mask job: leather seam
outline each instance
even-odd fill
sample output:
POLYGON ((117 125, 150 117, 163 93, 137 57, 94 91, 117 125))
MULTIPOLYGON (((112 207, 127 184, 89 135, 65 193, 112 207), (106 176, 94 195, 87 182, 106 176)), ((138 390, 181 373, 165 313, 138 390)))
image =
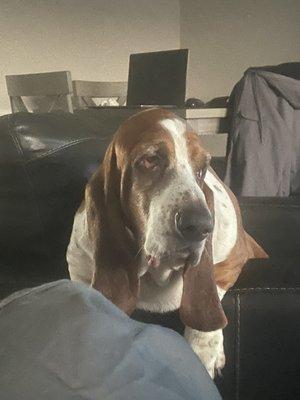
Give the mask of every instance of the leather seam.
POLYGON ((237 331, 236 338, 236 388, 236 400, 239 400, 240 396, 240 296, 241 295, 237 294, 236 299, 236 310, 237 314, 236 321, 236 333, 237 331))
POLYGON ((266 288, 258 287, 252 287, 248 288, 237 288, 231 289, 227 292, 237 293, 254 292, 270 292, 274 291, 275 292, 296 292, 300 291, 300 287, 294 287, 296 288, 290 287, 287 288, 283 287, 264 287, 266 288))
MULTIPOLYGON (((241 202, 238 204, 242 207, 246 207, 250 209, 257 208, 263 206, 271 206, 274 208, 284 208, 288 209, 292 207, 293 208, 299 208, 300 206, 299 204, 284 204, 266 203, 258 203, 254 205, 244 202, 245 203, 241 202)), ((275 195, 274 197, 276 197, 275 195)))
POLYGON ((239 203, 243 210, 244 207, 248 209, 255 209, 262 206, 271 206, 274 208, 283 208, 287 209, 294 208, 299 208, 300 206, 299 201, 298 201, 294 203, 279 204, 270 202, 267 202, 261 201, 261 203, 248 203, 250 202, 240 200, 239 203))
POLYGON ((35 161, 42 158, 53 155, 62 150, 67 149, 77 144, 89 141, 95 138, 85 138, 83 139, 79 139, 75 141, 73 141, 69 143, 59 147, 55 149, 50 150, 42 154, 38 155, 31 159, 26 161, 27 164, 35 161))

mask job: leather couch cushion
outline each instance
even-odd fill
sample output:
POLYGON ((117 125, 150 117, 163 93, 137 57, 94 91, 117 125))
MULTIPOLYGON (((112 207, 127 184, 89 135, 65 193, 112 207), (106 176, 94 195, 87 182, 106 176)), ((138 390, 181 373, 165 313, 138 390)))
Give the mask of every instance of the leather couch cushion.
MULTIPOLYGON (((27 113, 21 113, 0 118, 0 216, 0 246, 1 262, 11 268, 18 268, 26 270, 26 266, 30 266, 30 270, 35 265, 45 266, 45 270, 49 269, 48 263, 63 259, 71 228, 74 214, 82 199, 84 187, 92 169, 101 161, 110 138, 98 135, 96 131, 83 123, 80 118, 69 114, 47 114, 35 115, 27 113)), ((5 273, 1 268, 1 275, 5 273)))

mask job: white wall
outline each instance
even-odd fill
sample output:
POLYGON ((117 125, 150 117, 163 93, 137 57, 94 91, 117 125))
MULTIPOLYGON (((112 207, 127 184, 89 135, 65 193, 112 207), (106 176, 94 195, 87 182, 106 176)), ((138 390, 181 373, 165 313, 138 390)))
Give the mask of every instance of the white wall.
POLYGON ((63 70, 70 70, 73 79, 94 80, 127 80, 129 57, 130 53, 178 48, 180 44, 179 1, 175 0, 0 0, 0 113, 11 112, 5 84, 5 75, 63 70))
POLYGON ((273 64, 300 59, 300 0, 98 0, 0 0, 0 113, 11 112, 5 85, 5 75, 60 70, 70 70, 74 79, 99 80, 127 80, 129 54, 135 52, 152 51, 182 47, 190 48, 190 59, 188 75, 188 96, 195 96, 207 100, 217 96, 227 95, 248 66, 273 64))
POLYGON ((271 65, 292 61, 300 61, 300 0, 180 0, 181 47, 186 47, 190 49, 190 58, 188 78, 188 96, 196 96, 206 101, 215 97, 229 94, 233 86, 240 78, 245 70, 250 66, 271 65))

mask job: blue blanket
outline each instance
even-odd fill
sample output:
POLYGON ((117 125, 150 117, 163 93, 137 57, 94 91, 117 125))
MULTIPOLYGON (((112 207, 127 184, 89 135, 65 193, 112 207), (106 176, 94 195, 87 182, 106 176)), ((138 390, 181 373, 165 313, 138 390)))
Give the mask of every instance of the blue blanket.
POLYGON ((147 400, 159 399, 163 400, 220 399, 218 392, 202 365, 182 337, 173 331, 153 325, 149 325, 134 321, 117 308, 98 292, 81 284, 63 280, 15 293, 0 303, 0 378, 1 400, 47 400, 91 399, 108 400, 147 400))

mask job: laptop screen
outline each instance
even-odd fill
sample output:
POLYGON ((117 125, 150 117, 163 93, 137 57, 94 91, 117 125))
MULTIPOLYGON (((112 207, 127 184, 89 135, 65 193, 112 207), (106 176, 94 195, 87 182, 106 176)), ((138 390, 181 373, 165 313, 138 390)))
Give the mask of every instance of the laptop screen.
POLYGON ((188 55, 188 49, 174 50, 133 54, 130 55, 128 82, 127 101, 127 106, 146 105, 157 105, 176 106, 180 107, 184 105, 186 90, 186 79, 188 55))

